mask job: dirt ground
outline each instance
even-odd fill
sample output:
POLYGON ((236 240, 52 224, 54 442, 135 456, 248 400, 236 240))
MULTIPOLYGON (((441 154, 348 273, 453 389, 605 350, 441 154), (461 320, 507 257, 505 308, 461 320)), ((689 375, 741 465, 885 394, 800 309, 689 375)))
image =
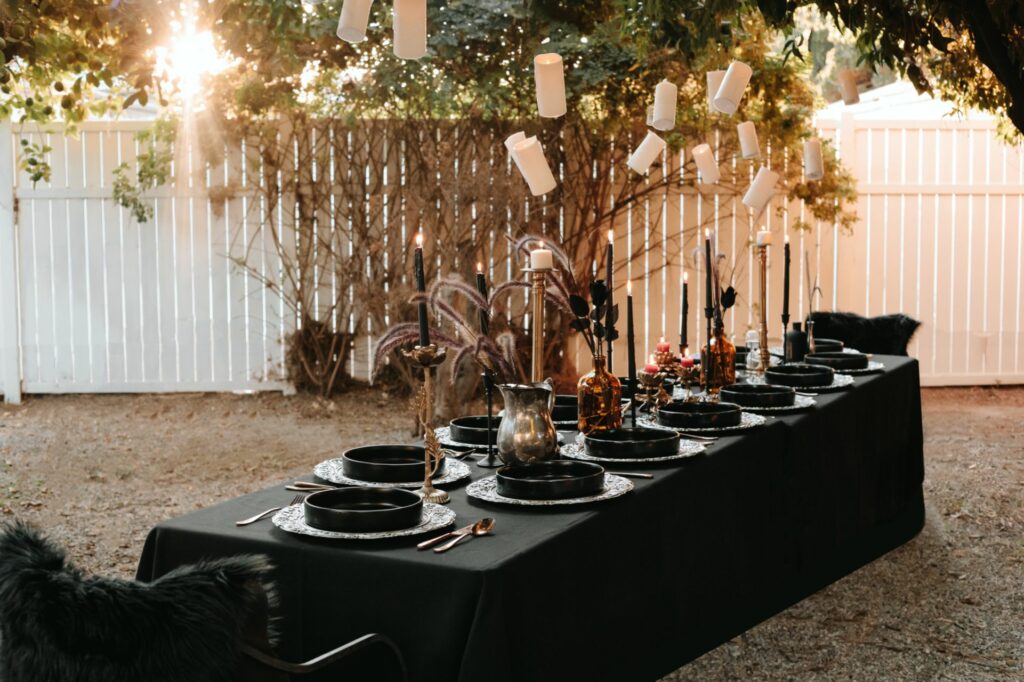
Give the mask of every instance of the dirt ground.
MULTIPOLYGON (((666 680, 855 680, 1024 679, 1024 389, 929 389, 924 392, 927 526, 916 539, 670 675, 666 680)), ((364 389, 328 403, 306 397, 210 395, 60 396, 30 398, 20 407, 0 407, 0 518, 20 517, 36 523, 69 548, 72 558, 87 570, 131 578, 148 529, 161 520, 295 476, 307 474, 312 464, 346 446, 408 436, 409 421, 388 417, 380 394, 364 389)))

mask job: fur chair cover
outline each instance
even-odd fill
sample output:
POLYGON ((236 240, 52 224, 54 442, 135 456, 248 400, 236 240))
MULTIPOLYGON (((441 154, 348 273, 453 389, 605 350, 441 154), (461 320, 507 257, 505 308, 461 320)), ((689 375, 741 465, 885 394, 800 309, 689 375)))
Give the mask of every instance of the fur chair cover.
POLYGON ((266 622, 259 612, 266 608, 271 590, 267 579, 270 566, 264 557, 239 557, 206 562, 178 569, 149 584, 86 576, 66 560, 64 552, 25 524, 17 522, 0 527, 0 681, 14 682, 234 682, 239 678, 239 643, 249 621, 266 622))
POLYGON ((816 312, 811 314, 811 318, 814 322, 814 333, 816 337, 840 340, 847 346, 865 353, 873 353, 906 356, 909 343, 921 323, 905 315, 897 314, 866 318, 852 313, 832 312, 816 312))

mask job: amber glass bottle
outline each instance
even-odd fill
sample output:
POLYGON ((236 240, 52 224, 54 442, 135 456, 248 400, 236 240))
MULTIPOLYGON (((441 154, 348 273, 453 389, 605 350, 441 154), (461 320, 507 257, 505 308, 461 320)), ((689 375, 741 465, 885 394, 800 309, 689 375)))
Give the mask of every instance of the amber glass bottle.
POLYGON ((579 379, 577 388, 578 406, 578 430, 585 434, 607 431, 622 428, 622 388, 619 379, 607 371, 605 356, 596 354, 593 358, 593 370, 579 379))
POLYGON ((703 382, 709 397, 716 398, 722 387, 736 383, 736 368, 735 364, 736 350, 734 345, 726 338, 723 325, 719 322, 715 327, 709 352, 707 354, 707 362, 703 362, 703 382))

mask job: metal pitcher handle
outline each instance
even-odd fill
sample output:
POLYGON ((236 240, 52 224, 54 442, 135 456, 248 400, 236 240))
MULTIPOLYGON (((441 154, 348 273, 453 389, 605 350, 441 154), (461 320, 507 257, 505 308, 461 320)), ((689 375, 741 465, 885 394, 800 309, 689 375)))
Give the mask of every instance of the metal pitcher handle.
POLYGON ((537 386, 542 386, 548 389, 548 407, 549 413, 553 411, 555 400, 555 392, 552 379, 549 377, 538 383, 537 386))

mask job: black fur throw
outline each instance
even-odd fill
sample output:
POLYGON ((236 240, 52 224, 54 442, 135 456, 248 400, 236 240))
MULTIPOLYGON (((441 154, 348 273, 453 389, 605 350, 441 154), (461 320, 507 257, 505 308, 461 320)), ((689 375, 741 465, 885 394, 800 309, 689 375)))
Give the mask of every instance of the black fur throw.
POLYGON ((27 525, 17 522, 0 526, 0 679, 4 682, 233 682, 237 679, 241 633, 256 612, 266 607, 271 592, 267 579, 270 567, 265 557, 239 557, 206 562, 178 569, 149 584, 87 576, 66 561, 64 552, 27 525))
POLYGON ((830 312, 816 312, 811 314, 811 318, 814 322, 814 337, 841 340, 847 346, 865 353, 871 353, 906 356, 909 343, 921 323, 905 315, 897 314, 866 318, 852 313, 830 312))

